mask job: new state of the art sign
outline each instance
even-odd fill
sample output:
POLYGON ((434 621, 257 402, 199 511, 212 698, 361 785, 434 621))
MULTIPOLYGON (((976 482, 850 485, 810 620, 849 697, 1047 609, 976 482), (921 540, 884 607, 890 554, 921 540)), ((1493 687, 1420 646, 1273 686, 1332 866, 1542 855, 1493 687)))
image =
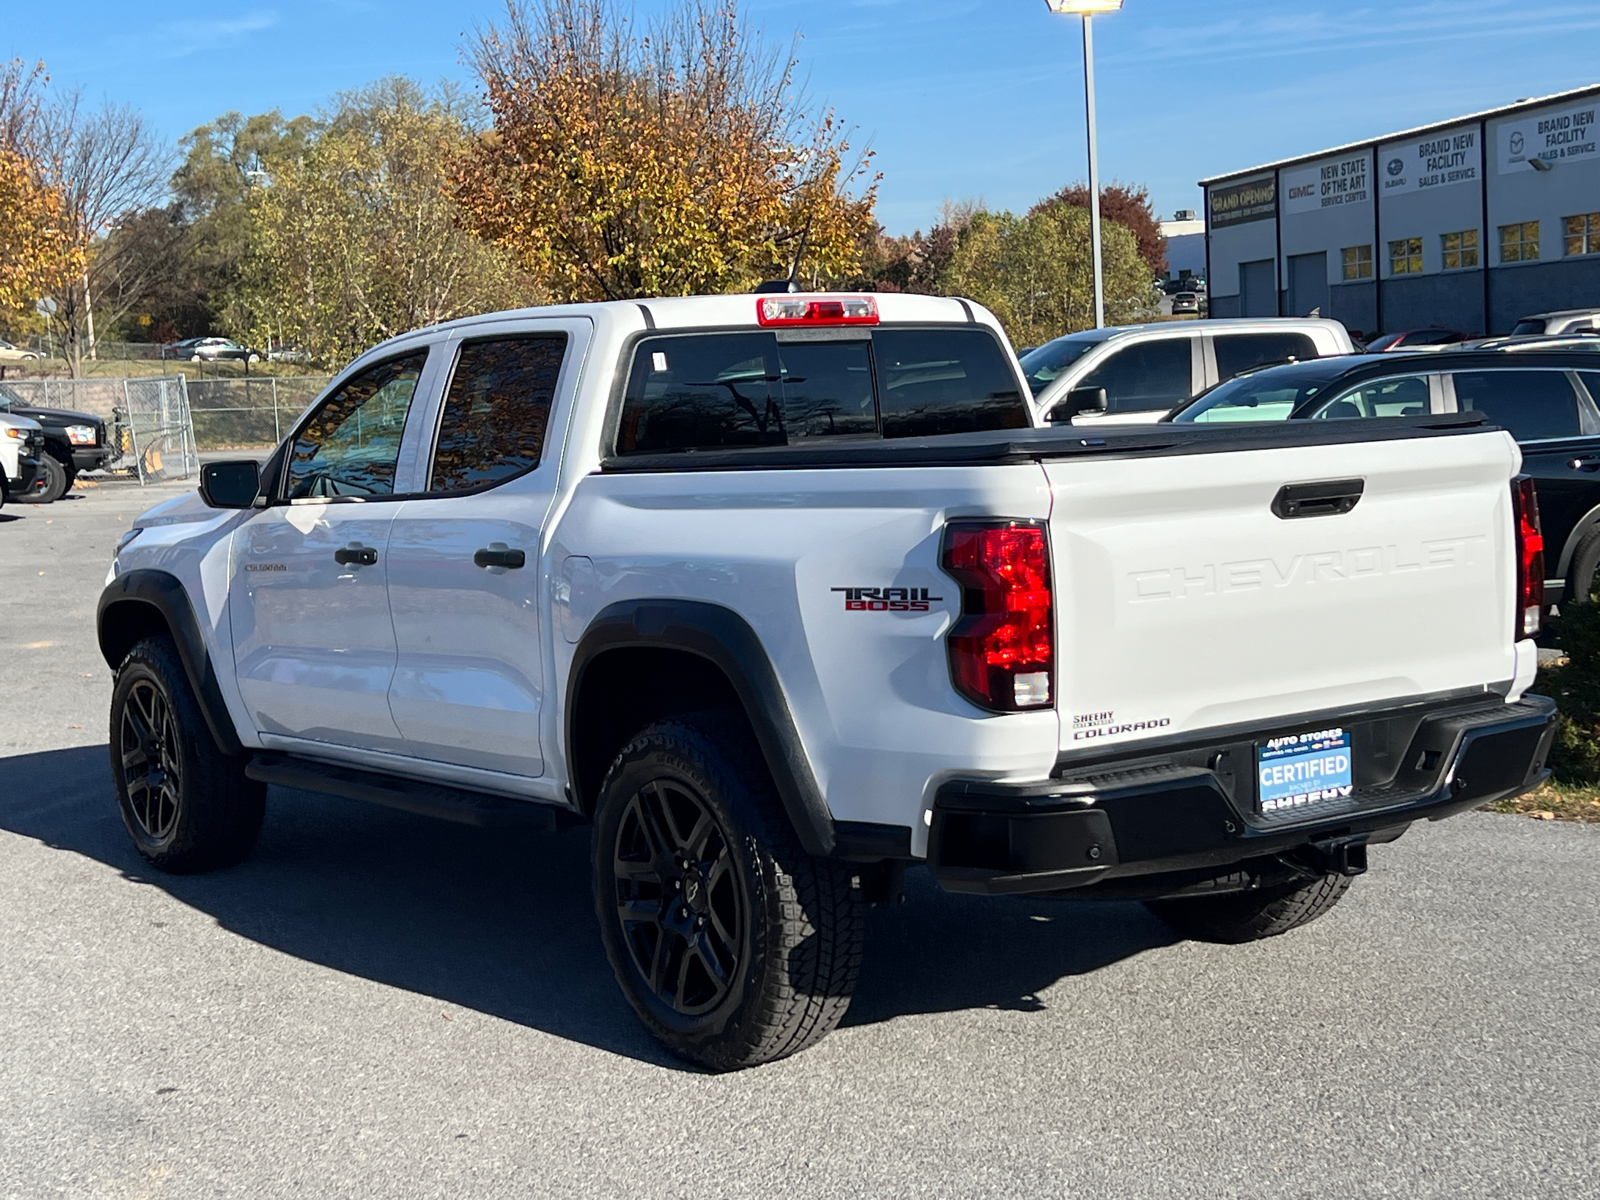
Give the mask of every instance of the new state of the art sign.
POLYGON ((1296 214, 1365 203, 1371 199, 1370 174, 1371 161, 1368 152, 1361 153, 1311 166, 1283 172, 1284 208, 1286 213, 1296 214))

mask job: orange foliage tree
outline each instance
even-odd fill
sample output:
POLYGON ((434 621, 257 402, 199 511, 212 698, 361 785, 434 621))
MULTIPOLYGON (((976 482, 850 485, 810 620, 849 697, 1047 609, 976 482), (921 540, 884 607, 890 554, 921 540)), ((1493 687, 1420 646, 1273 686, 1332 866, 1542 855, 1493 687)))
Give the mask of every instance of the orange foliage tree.
POLYGON ((0 148, 0 312, 17 312, 83 271, 85 250, 72 231, 61 194, 42 180, 36 166, 15 149, 0 148))
POLYGON ((871 154, 851 156, 848 136, 829 112, 812 119, 794 93, 794 57, 767 53, 731 4, 682 0, 669 16, 641 37, 610 0, 509 0, 505 26, 488 28, 474 49, 494 123, 463 155, 454 174, 454 195, 475 233, 509 250, 555 298, 593 300, 740 290, 768 277, 796 275, 807 286, 821 286, 857 271, 862 233, 872 229, 876 179, 867 177, 871 154))

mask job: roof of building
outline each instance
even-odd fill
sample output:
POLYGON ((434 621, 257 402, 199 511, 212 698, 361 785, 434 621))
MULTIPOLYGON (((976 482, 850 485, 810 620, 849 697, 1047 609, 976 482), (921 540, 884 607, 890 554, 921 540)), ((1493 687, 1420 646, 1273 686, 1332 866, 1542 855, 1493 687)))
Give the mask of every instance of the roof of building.
POLYGON ((1372 138, 1367 138, 1312 153, 1275 161, 1202 179, 1198 184, 1203 187, 1255 175, 1393 141, 1404 140, 1474 122, 1498 118, 1563 102, 1600 95, 1600 83, 1536 98, 1523 99, 1511 104, 1372 138))

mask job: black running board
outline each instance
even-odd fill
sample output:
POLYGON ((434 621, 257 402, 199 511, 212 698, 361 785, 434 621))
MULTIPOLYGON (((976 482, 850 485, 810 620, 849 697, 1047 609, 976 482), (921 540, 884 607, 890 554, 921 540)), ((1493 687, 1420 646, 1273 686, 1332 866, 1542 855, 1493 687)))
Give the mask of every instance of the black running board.
POLYGON ((476 827, 515 827, 554 830, 565 826, 566 812, 536 801, 515 799, 280 754, 256 753, 244 768, 248 778, 264 783, 368 802, 476 827))

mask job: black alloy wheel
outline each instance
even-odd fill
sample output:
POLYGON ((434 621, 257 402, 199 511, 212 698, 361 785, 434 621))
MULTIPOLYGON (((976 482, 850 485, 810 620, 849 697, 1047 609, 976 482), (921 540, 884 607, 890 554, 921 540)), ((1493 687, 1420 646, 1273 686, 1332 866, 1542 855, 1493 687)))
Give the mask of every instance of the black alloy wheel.
POLYGON ((198 703, 175 643, 167 636, 153 636, 135 643, 119 666, 113 688, 109 726, 109 758, 120 814, 137 851, 154 866, 167 871, 187 873, 224 867, 241 861, 252 848, 263 821, 266 786, 247 777, 244 756, 225 753, 217 742, 198 703))
POLYGON ((647 1029, 677 1056, 714 1071, 736 1070, 785 1057, 815 1042, 838 1024, 848 1007, 863 953, 864 920, 848 864, 806 854, 786 816, 770 771, 742 712, 717 710, 683 714, 648 725, 619 750, 598 791, 592 844, 594 901, 604 948, 620 988, 647 1029))
POLYGON ((182 780, 181 751, 177 726, 168 700, 149 679, 139 679, 131 687, 121 713, 119 744, 129 812, 141 833, 155 845, 169 840, 177 822, 182 780))
POLYGON ((726 834, 695 787, 681 778, 659 778, 639 789, 628 803, 617 826, 613 851, 617 919, 633 964, 651 992, 676 1013, 694 1017, 711 1011, 726 998, 740 968, 747 916, 726 834))

